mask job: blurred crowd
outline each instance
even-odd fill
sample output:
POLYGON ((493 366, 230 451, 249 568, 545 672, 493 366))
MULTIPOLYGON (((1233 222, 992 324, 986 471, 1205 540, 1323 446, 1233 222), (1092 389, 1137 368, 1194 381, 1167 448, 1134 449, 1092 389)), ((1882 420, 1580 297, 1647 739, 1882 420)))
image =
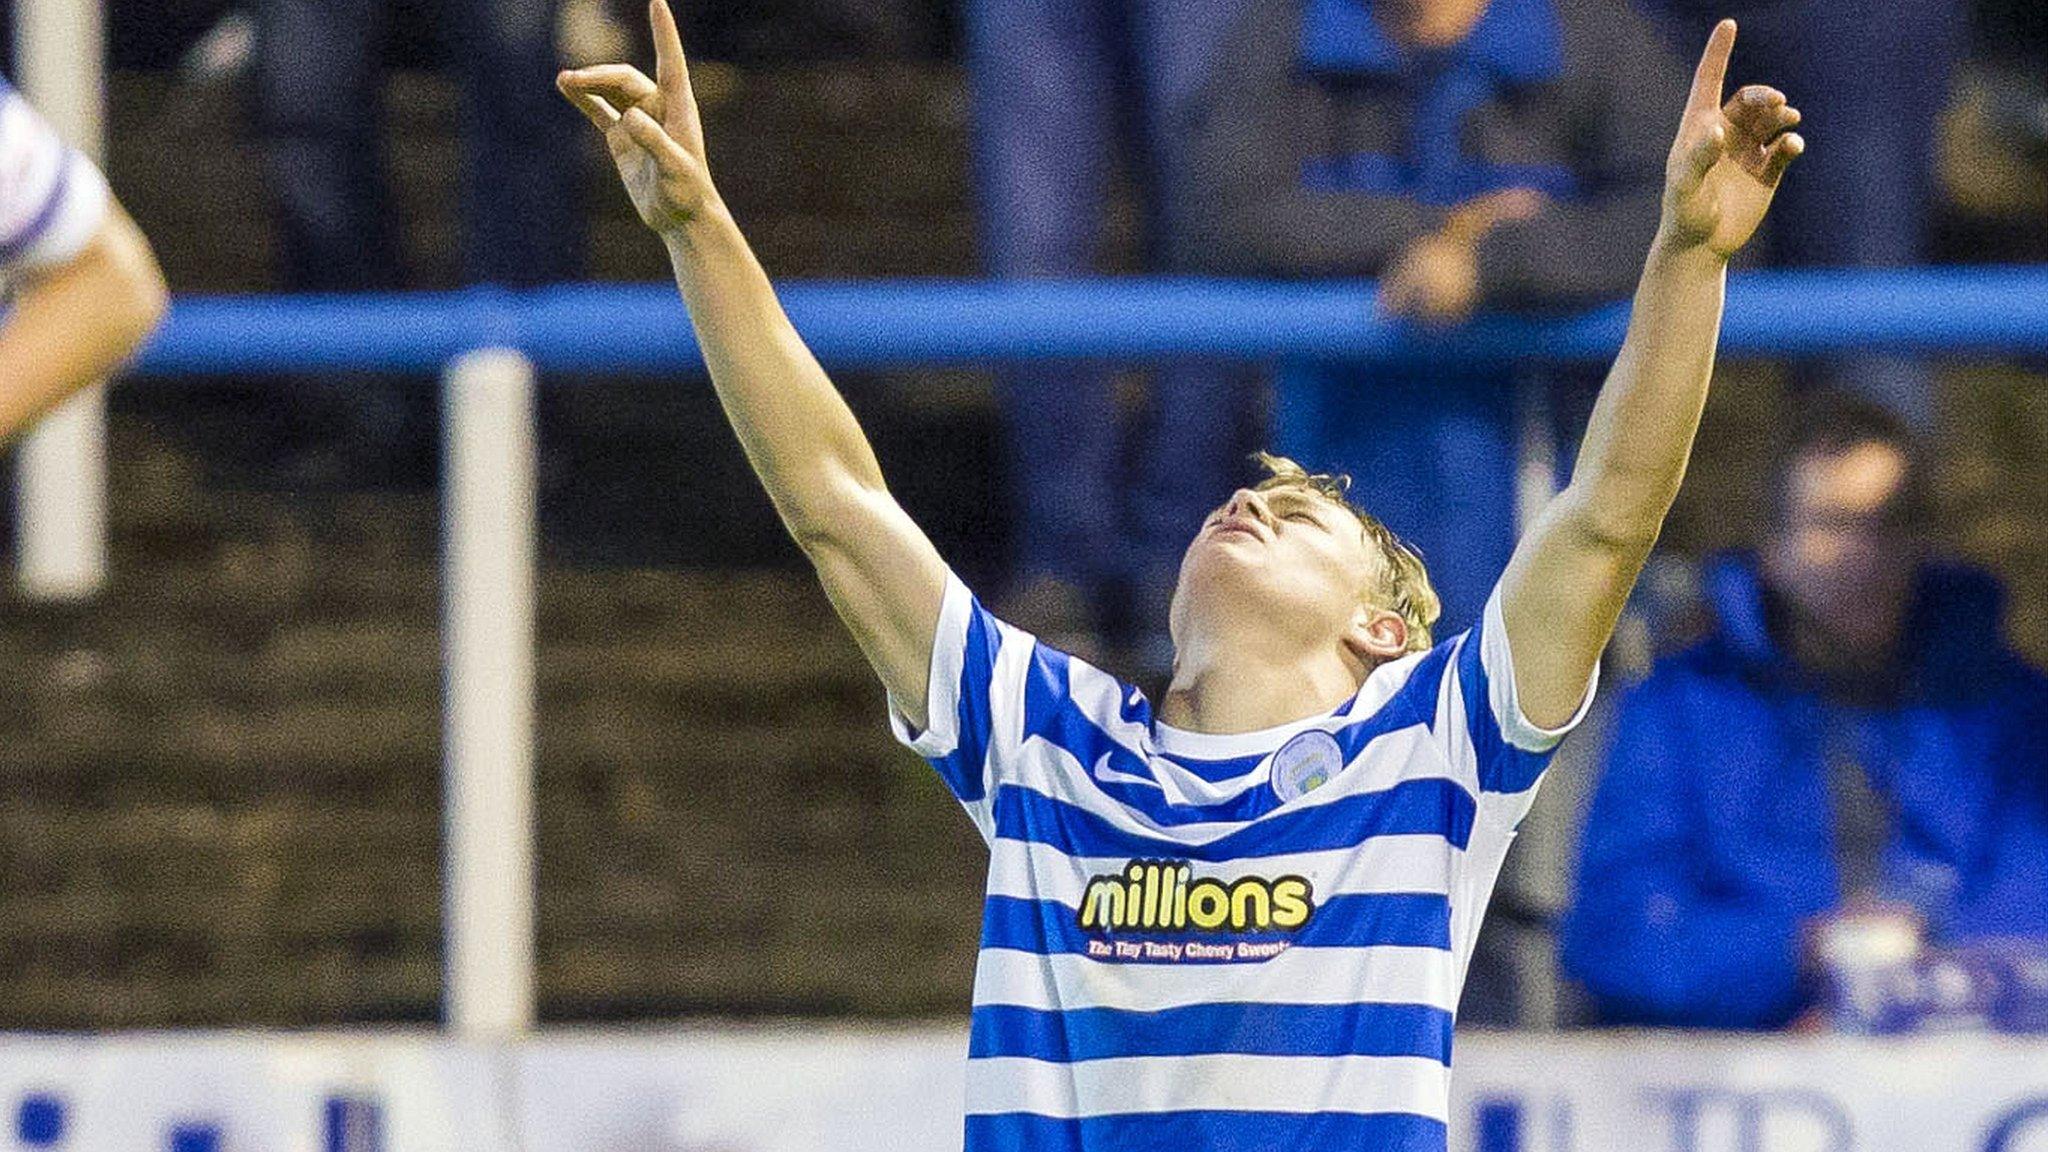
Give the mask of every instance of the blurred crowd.
MULTIPOLYGON (((1626 692, 1609 727, 1597 794, 1585 817, 1575 893, 1562 928, 1563 967, 1589 994, 1595 1018, 1609 1023, 1758 1029, 1826 1018, 1858 1030, 1905 1027, 1890 1018, 1906 1008, 1991 1016, 1995 1006, 1968 988, 1955 1005, 1916 1005, 1915 969, 1945 948, 2028 937, 2048 944, 2048 679, 2014 653, 2005 637, 2001 588, 1984 573, 1931 550, 1925 450, 1902 419, 1868 400, 1825 394, 1811 398, 1771 469, 1767 531, 1756 551, 1710 556, 1702 566, 1703 611, 1697 639, 1658 662, 1626 692), (1886 978, 1864 990, 1867 969, 1886 978)), ((2038 982, 2003 995, 2027 1000, 2004 1010, 2031 1018, 2041 1010, 2038 982)))
MULTIPOLYGON (((2042 48, 2038 7, 1846 0, 1162 0, 1136 4, 969 0, 964 17, 988 270, 999 276, 1074 276, 1098 268, 1107 177, 1120 157, 1140 174, 1152 269, 1170 273, 1377 278, 1372 310, 1422 328, 1458 325, 1481 309, 1563 307, 1625 295, 1651 237, 1686 64, 1716 17, 1745 23, 1733 78, 1779 85, 1809 110, 1813 157, 1782 190, 1760 262, 1783 267, 1898 268, 1931 259, 1937 127, 1976 29, 2008 64, 2042 48)), ((1861 355, 1795 372, 1797 423, 1771 470, 1767 535, 1754 553, 1708 557, 1701 567, 1703 634, 1651 666, 1609 723, 1562 932, 1561 961, 1599 1022, 1732 1028, 1776 1027, 1824 1018, 1844 1027, 1897 1027, 1908 1012, 2032 1020, 2012 972, 1964 969, 1969 993, 1935 1006, 1916 1001, 1915 967, 1945 948, 2048 932, 2048 682, 2006 644, 1997 585, 1929 550, 1924 447, 1935 403, 1926 365, 1861 355)), ((1249 441, 1350 473, 1370 505, 1429 558, 1451 628, 1469 625, 1507 559, 1516 530, 1517 461, 1569 449, 1542 415, 1575 411, 1592 381, 1561 374, 1284 368, 1269 428, 1253 419, 1252 388, 1229 366, 1175 363, 1155 372, 1146 413, 1120 428, 1113 379, 1069 370, 1012 373, 1000 383, 1022 535, 1011 612, 1067 647, 1092 652, 1115 627, 1102 613, 1120 587, 1132 622, 1163 621, 1179 551, 1211 494, 1231 488, 1249 441)), ((1128 665, 1163 675, 1171 646, 1128 622, 1128 665)))
MULTIPOLYGON (((915 57, 957 60, 970 91, 982 261, 994 277, 1071 277, 1105 270, 1112 200, 1134 188, 1146 271, 1176 274, 1374 279, 1359 309, 1426 329, 1457 325, 1483 309, 1559 309, 1626 293, 1655 230, 1665 161, 1691 59, 1715 17, 1744 22, 1732 78, 1776 84, 1807 110, 1811 152, 1784 188, 1756 262, 1783 267, 1897 267, 1936 258, 1936 133, 1964 63, 1976 69, 1988 135, 2037 162, 2048 148, 2048 7, 2026 0, 1048 0, 708 0, 683 6, 692 49, 714 60, 915 57)), ((1597 1022, 1769 1029, 1846 1013, 1838 997, 1859 972, 1993 939, 2048 938, 2048 682, 2005 642, 1997 582, 1932 547, 1927 454, 1934 388, 1924 364, 1866 355, 1795 370, 1795 420, 1771 464, 1767 533, 1754 550, 1701 558, 1687 634, 1629 685, 1605 730, 1570 903, 1558 913, 1561 962, 1597 1022)), ((1354 476, 1360 497, 1429 558, 1451 630, 1473 622, 1514 541, 1521 463, 1567 455, 1597 376, 1557 371, 1375 372, 1295 366, 1274 381, 1233 363, 1172 363, 1151 371, 1136 405, 1116 372, 1069 367, 1007 371, 997 382, 1016 553, 1001 613, 1058 645, 1157 679, 1170 669, 1166 605, 1185 540, 1258 446, 1354 476)), ((448 69, 462 92, 464 268, 473 281, 522 286, 583 276, 583 175, 560 159, 578 150, 550 80, 563 56, 630 53, 639 15, 593 0, 257 0, 243 11, 208 0, 124 5, 111 5, 116 56, 138 66, 207 67, 244 36, 253 114, 278 227, 279 287, 307 291, 386 289, 410 283, 383 170, 379 76, 397 42, 441 45, 410 62, 448 69)))

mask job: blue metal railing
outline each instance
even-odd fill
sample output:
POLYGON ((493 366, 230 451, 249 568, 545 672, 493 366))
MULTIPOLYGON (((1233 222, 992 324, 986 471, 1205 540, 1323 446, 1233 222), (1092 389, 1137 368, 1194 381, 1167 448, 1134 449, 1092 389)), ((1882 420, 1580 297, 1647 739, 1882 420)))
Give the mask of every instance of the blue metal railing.
MULTIPOLYGON (((1371 283, 1130 279, 1011 282, 916 280, 790 283, 781 292, 792 318, 823 362, 848 367, 1077 359, 1139 361, 1178 357, 1485 363, 1532 359, 1598 360, 1617 350, 1628 318, 1625 304, 1554 316, 1488 316, 1455 331, 1432 332, 1376 315, 1371 283)), ((701 366, 680 302, 668 285, 571 285, 517 293, 491 289, 352 297, 193 297, 181 299, 136 369, 147 375, 324 369, 436 371, 461 352, 492 344, 518 348, 543 369, 600 372, 684 370, 701 366)), ((2048 267, 1973 267, 1880 271, 1736 272, 1721 343, 1725 354, 1811 355, 1844 352, 2048 354, 2048 267)))

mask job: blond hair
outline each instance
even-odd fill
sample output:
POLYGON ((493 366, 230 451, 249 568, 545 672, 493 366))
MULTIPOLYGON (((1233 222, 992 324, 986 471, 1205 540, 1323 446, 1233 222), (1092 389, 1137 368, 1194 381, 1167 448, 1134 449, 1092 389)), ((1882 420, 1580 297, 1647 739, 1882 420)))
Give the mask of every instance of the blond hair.
POLYGON ((1366 542, 1385 562, 1375 575, 1369 592, 1374 602, 1399 615, 1406 624, 1406 652, 1426 651, 1432 644, 1431 629, 1441 612, 1440 598, 1433 589, 1420 554, 1372 514, 1348 499, 1351 477, 1341 473, 1312 473, 1291 459, 1260 450, 1253 458, 1270 475, 1255 486, 1256 491, 1290 488, 1309 490, 1347 509, 1360 522, 1366 542))

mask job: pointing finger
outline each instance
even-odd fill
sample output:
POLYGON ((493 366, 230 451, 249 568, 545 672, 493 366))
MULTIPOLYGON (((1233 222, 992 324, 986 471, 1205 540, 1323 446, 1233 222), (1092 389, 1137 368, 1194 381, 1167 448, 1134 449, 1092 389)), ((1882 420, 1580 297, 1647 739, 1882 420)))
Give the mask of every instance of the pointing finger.
POLYGON ((662 93, 678 106, 689 99, 689 81, 686 60, 674 15, 666 0, 649 0, 649 18, 657 60, 656 80, 662 93))
POLYGON ((1727 67, 1736 36, 1736 22, 1725 18, 1716 25, 1696 69, 1687 105, 1688 114, 1710 112, 1720 107, 1727 67))

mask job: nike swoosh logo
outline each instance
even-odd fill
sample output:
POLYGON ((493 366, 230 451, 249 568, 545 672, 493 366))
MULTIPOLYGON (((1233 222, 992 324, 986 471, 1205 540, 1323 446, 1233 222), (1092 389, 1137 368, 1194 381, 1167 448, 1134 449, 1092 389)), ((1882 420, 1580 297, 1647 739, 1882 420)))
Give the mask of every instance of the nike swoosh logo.
POLYGON ((1093 777, 1099 782, 1133 784, 1160 787, 1157 781, 1149 777, 1128 773, 1112 768, 1110 764, 1113 753, 1105 751, 1095 763, 1092 770, 1093 777))

